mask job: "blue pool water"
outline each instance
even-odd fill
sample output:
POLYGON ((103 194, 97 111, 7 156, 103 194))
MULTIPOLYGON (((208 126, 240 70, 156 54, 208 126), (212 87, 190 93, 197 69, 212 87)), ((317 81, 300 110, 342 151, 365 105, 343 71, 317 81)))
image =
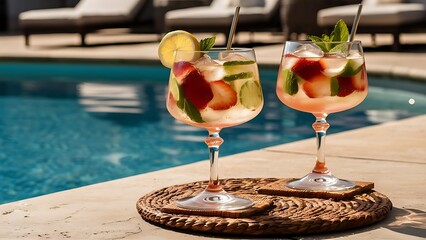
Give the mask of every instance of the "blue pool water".
MULTIPOLYGON (((0 203, 4 203, 72 188, 208 159, 208 155, 204 140, 207 132, 175 121, 168 113, 165 107, 165 91, 169 73, 167 69, 155 66, 75 64, 50 64, 0 63, 0 203)), ((261 70, 261 79, 265 97, 265 106, 260 115, 246 124, 223 130, 221 134, 225 141, 221 148, 221 156, 289 142, 314 136, 311 126, 314 119, 311 115, 290 109, 279 102, 275 94, 276 70, 261 70)), ((361 105, 351 110, 329 116, 330 128, 328 133, 333 133, 408 117, 426 113, 426 83, 380 78, 370 76, 369 96, 361 105)))

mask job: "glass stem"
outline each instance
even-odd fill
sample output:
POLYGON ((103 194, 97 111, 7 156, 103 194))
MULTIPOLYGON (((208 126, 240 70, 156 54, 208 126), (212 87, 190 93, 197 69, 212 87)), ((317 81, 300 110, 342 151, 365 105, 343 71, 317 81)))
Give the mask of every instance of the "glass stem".
POLYGON ((213 192, 217 192, 222 191, 222 187, 221 187, 219 179, 218 162, 219 148, 221 144, 222 144, 224 140, 219 136, 219 132, 217 131, 213 132, 209 131, 209 136, 205 139, 205 143, 206 143, 209 149, 210 169, 210 178, 208 186, 206 190, 206 191, 213 192))
POLYGON ((326 118, 327 114, 322 114, 318 116, 316 116, 316 120, 312 125, 312 126, 316 133, 317 152, 316 163, 314 169, 311 171, 314 173, 324 174, 329 173, 329 171, 326 165, 325 158, 325 150, 324 148, 326 136, 326 132, 330 125, 327 123, 326 118))

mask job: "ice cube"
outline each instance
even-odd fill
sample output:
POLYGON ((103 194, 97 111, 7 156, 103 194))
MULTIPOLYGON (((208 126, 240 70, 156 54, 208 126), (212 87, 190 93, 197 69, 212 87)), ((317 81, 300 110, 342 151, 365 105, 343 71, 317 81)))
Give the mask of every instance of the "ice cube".
POLYGON ((355 50, 351 50, 348 56, 348 58, 353 59, 362 58, 362 55, 359 51, 355 50))
POLYGON ((304 44, 295 50, 293 54, 299 57, 320 57, 324 56, 324 52, 316 45, 312 44, 304 44))
POLYGON ((224 70, 222 65, 217 62, 209 57, 208 55, 204 55, 204 56, 197 60, 194 64, 194 65, 203 75, 207 81, 212 81, 221 80, 225 74, 225 70, 224 70))
POLYGON ((331 53, 327 53, 326 56, 327 57, 337 59, 346 59, 347 55, 344 53, 335 52, 331 53))
POLYGON ((203 56, 198 59, 194 62, 194 66, 198 68, 199 66, 206 65, 214 65, 219 63, 216 62, 212 59, 206 54, 203 55, 203 56))
POLYGON ((343 71, 343 70, 347 64, 348 60, 344 57, 343 57, 336 55, 326 55, 328 56, 322 58, 320 61, 323 68, 323 73, 327 76, 331 77, 336 76, 343 71))
POLYGON ((284 56, 283 55, 281 63, 282 65, 282 69, 291 69, 295 64, 295 63, 299 61, 299 58, 298 58, 293 55, 289 54, 284 56))
POLYGON ((214 122, 220 122, 224 120, 220 118, 224 117, 223 116, 223 113, 219 114, 218 113, 218 112, 208 108, 208 109, 201 111, 201 115, 203 120, 209 123, 214 122))
POLYGON ((212 82, 210 81, 222 80, 224 77, 226 73, 223 67, 224 66, 219 65, 217 66, 204 66, 202 70, 201 71, 207 81, 212 82))
POLYGON ((227 51, 220 53, 218 58, 222 61, 248 61, 253 60, 248 56, 243 53, 225 52, 227 51))

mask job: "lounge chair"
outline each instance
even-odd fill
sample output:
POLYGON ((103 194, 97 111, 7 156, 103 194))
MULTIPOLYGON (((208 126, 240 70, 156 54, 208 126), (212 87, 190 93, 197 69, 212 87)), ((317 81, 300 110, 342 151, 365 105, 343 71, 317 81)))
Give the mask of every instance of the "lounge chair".
POLYGON ((242 0, 238 1, 226 0, 213 0, 209 6, 196 7, 184 9, 173 10, 166 13, 165 18, 165 27, 167 31, 182 29, 193 32, 214 32, 223 33, 228 36, 229 31, 235 10, 236 5, 240 5, 241 9, 240 10, 239 18, 236 30, 241 32, 244 31, 252 32, 257 31, 281 31, 279 16, 279 12, 280 0, 242 0))
MULTIPOLYGON (((404 1, 392 0, 363 0, 363 8, 358 29, 358 33, 372 33, 374 42, 374 35, 377 33, 391 33, 393 36, 393 49, 398 50, 400 46, 400 33, 406 33, 419 31, 426 32, 426 0, 408 0, 404 1)), ((339 19, 343 19, 348 25, 352 25, 353 20, 358 7, 358 5, 349 5, 345 6, 335 7, 320 10, 317 16, 318 24, 324 28, 331 28, 339 19)))
POLYGON ((338 6, 351 4, 355 4, 360 2, 360 0, 282 0, 281 5, 281 23, 283 28, 284 36, 288 39, 298 39, 300 34, 316 35, 320 35, 324 33, 324 29, 317 24, 317 14, 319 10, 326 8, 334 7, 338 6))
POLYGON ((166 32, 164 22, 166 13, 173 10, 189 8, 196 7, 204 6, 208 6, 211 4, 212 0, 184 0, 186 1, 180 0, 153 0, 153 18, 155 26, 155 31, 158 33, 164 33, 166 32))
POLYGON ((136 23, 137 18, 147 5, 148 0, 82 0, 73 8, 62 8, 52 9, 32 10, 24 12, 19 15, 20 26, 25 37, 25 44, 29 46, 29 37, 31 34, 54 33, 79 33, 81 36, 81 45, 85 45, 85 38, 86 34, 100 29, 124 27, 129 27, 136 23))

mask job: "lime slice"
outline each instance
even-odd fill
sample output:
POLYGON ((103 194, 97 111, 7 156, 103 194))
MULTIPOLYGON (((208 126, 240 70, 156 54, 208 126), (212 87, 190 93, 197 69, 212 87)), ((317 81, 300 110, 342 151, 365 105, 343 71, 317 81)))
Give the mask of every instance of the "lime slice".
POLYGON ((298 91, 298 79, 297 75, 287 69, 283 69, 282 71, 282 75, 281 77, 283 81, 283 88, 286 93, 290 95, 293 95, 297 93, 298 91))
POLYGON ((173 77, 170 81, 169 87, 170 85, 170 91, 172 94, 173 98, 177 101, 179 101, 180 97, 179 84, 178 86, 177 79, 173 77))
POLYGON ((363 60, 361 59, 349 59, 347 62, 347 63, 340 74, 340 76, 345 77, 350 77, 355 75, 362 70, 363 60))
POLYGON ((260 85, 257 81, 253 80, 250 80, 243 84, 240 90, 239 97, 241 104, 248 109, 254 110, 261 106, 263 102, 263 98, 262 91, 260 85))
POLYGON ((202 53, 193 51, 200 51, 200 44, 198 40, 191 34, 185 31, 181 30, 177 30, 168 33, 164 36, 159 44, 158 49, 158 55, 161 62, 164 66, 170 68, 173 66, 174 58, 174 54, 176 50, 188 50, 187 54, 181 57, 180 61, 190 61, 198 59, 202 53))
POLYGON ((253 72, 240 72, 242 73, 233 74, 224 76, 223 79, 225 81, 233 81, 238 79, 242 79, 251 78, 253 77, 253 72))
POLYGON ((229 66, 242 65, 246 65, 253 64, 256 62, 252 60, 248 60, 246 61, 228 61, 223 64, 223 66, 229 66))
POLYGON ((237 60, 233 61, 228 61, 224 63, 223 64, 224 69, 226 74, 223 78, 223 80, 227 81, 234 89, 234 90, 239 91, 239 88, 240 90, 243 83, 244 83, 251 78, 258 78, 257 73, 258 71, 256 62, 251 60, 237 60))
POLYGON ((230 75, 242 72, 247 72, 254 71, 257 65, 256 66, 255 61, 248 60, 246 61, 232 61, 224 62, 223 65, 225 72, 229 75, 230 75))
POLYGON ((339 82, 338 82, 337 78, 333 78, 335 77, 331 78, 330 84, 331 96, 337 96, 340 90, 339 82))

